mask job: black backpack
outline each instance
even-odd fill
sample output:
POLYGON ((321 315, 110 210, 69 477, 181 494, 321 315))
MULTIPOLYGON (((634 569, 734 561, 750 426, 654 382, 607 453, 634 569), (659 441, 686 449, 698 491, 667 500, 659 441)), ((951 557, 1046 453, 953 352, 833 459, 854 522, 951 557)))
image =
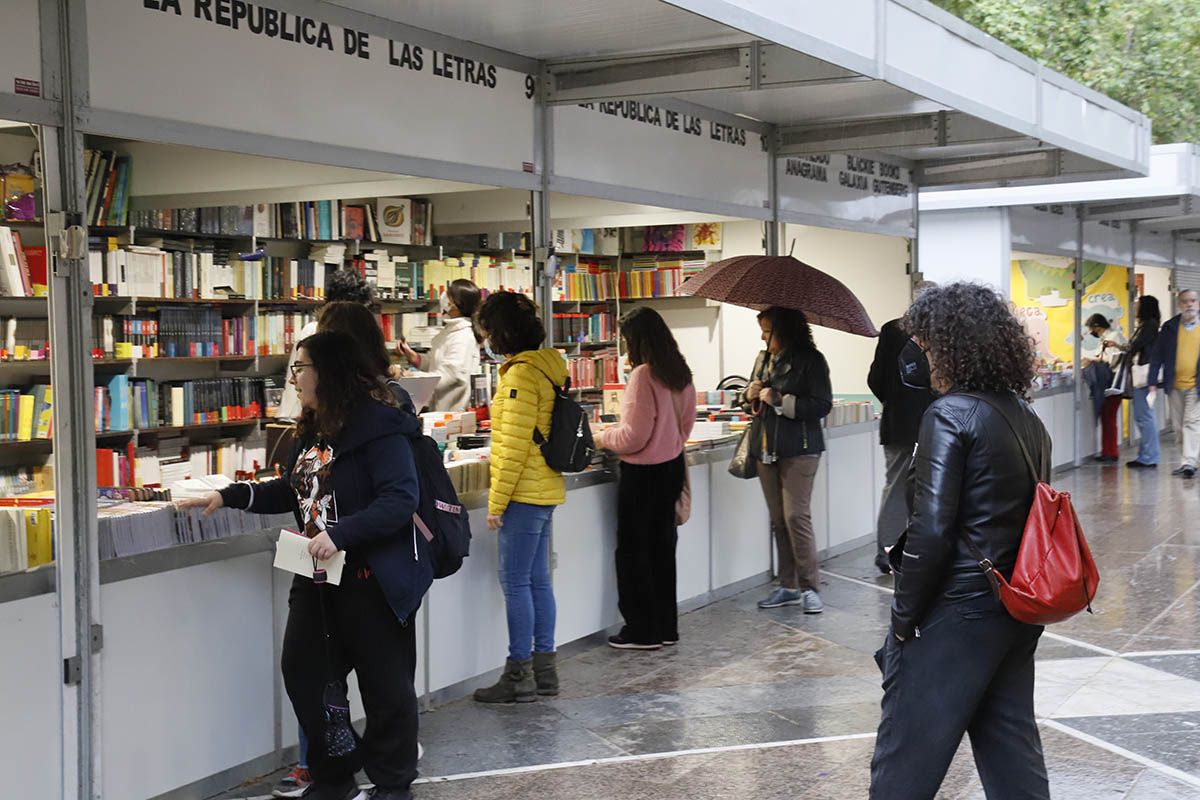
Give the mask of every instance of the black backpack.
POLYGON ((535 425, 533 432, 533 440, 538 446, 548 466, 558 472, 581 472, 590 465, 595 449, 588 416, 582 407, 569 394, 571 382, 569 377, 564 386, 560 387, 546 376, 554 388, 555 396, 548 439, 535 425))
MULTIPOLYGON (((447 577, 457 572, 468 555, 471 537, 468 513, 461 503, 445 466, 443 455, 432 438, 421 434, 409 435, 419 482, 420 496, 418 508, 413 517, 413 524, 431 546, 433 565, 434 579, 447 577)), ((389 381, 389 387, 401 405, 403 413, 412 414, 412 404, 408 394, 395 381, 389 381)))
POLYGON ((443 457, 435 441, 427 436, 409 436, 420 484, 420 498, 417 512, 413 515, 413 524, 430 544, 433 560, 433 575, 434 579, 447 577, 456 573, 469 553, 471 535, 468 512, 460 502, 444 463, 443 457))

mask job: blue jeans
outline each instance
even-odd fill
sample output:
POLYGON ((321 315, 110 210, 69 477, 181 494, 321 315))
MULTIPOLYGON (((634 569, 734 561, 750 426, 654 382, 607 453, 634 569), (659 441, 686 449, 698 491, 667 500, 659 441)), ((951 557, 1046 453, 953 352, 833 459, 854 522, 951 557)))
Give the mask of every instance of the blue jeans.
POLYGON ((1144 464, 1157 464, 1160 456, 1160 443, 1156 420, 1154 413, 1148 402, 1149 387, 1134 388, 1133 405, 1134 418, 1139 430, 1140 442, 1137 460, 1144 464))
POLYGON ((548 653, 555 650, 556 606, 550 574, 550 535, 554 506, 540 506, 511 502, 503 516, 503 525, 499 531, 499 580, 505 598, 509 639, 509 658, 515 661, 528 661, 531 657, 531 650, 548 653))
POLYGON ((298 726, 299 739, 298 748, 299 751, 298 766, 303 769, 308 769, 308 742, 303 727, 298 726))

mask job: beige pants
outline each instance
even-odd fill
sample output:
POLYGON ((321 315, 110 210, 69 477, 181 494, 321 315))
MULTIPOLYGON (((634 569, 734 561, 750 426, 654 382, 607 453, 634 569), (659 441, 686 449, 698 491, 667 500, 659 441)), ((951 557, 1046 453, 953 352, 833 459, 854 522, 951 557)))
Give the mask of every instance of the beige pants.
POLYGON ((1200 396, 1193 390, 1173 390, 1170 394, 1170 407, 1172 422, 1176 435, 1182 443, 1182 465, 1195 468, 1200 465, 1200 396))
POLYGON ((819 567, 811 511, 811 494, 820 459, 820 455, 807 455, 781 459, 773 464, 758 463, 757 468, 769 512, 771 528, 776 544, 778 556, 778 574, 782 588, 793 590, 819 590, 819 567))

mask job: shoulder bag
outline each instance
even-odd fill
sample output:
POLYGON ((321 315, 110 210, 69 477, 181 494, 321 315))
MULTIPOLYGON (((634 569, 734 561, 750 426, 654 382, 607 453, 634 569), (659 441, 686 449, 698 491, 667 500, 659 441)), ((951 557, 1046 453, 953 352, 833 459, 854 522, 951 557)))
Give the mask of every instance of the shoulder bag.
POLYGON ((1027 624, 1044 625, 1064 620, 1086 609, 1091 613, 1090 604, 1098 588, 1099 574, 1068 493, 1056 491, 1044 481, 1016 427, 1003 409, 981 394, 966 393, 992 407, 1005 421, 1016 438, 1025 461, 1036 483, 1034 497, 1025 526, 1011 580, 1006 580, 968 537, 964 540, 987 577, 995 593, 1012 617, 1027 624))

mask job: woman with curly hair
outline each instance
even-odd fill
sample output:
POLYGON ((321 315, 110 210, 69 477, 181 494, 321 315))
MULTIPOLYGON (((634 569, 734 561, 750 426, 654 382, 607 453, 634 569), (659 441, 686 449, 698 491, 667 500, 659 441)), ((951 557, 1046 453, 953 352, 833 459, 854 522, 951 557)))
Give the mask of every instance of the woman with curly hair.
POLYGON ((1002 296, 981 285, 958 283, 928 290, 914 302, 904 319, 904 327, 928 357, 932 387, 939 396, 925 412, 909 475, 910 521, 908 530, 889 555, 896 577, 890 629, 876 660, 883 674, 882 716, 871 767, 871 799, 926 800, 936 794, 964 733, 968 734, 987 798, 1048 800, 1047 772, 1033 708, 1034 654, 1043 628, 1014 620, 992 592, 985 568, 1011 576, 1038 480, 1048 477, 1051 444, 1043 425, 1025 400, 1035 374, 1034 345, 1002 296), (1027 450, 1041 475, 1032 475, 1022 449, 1027 450))

